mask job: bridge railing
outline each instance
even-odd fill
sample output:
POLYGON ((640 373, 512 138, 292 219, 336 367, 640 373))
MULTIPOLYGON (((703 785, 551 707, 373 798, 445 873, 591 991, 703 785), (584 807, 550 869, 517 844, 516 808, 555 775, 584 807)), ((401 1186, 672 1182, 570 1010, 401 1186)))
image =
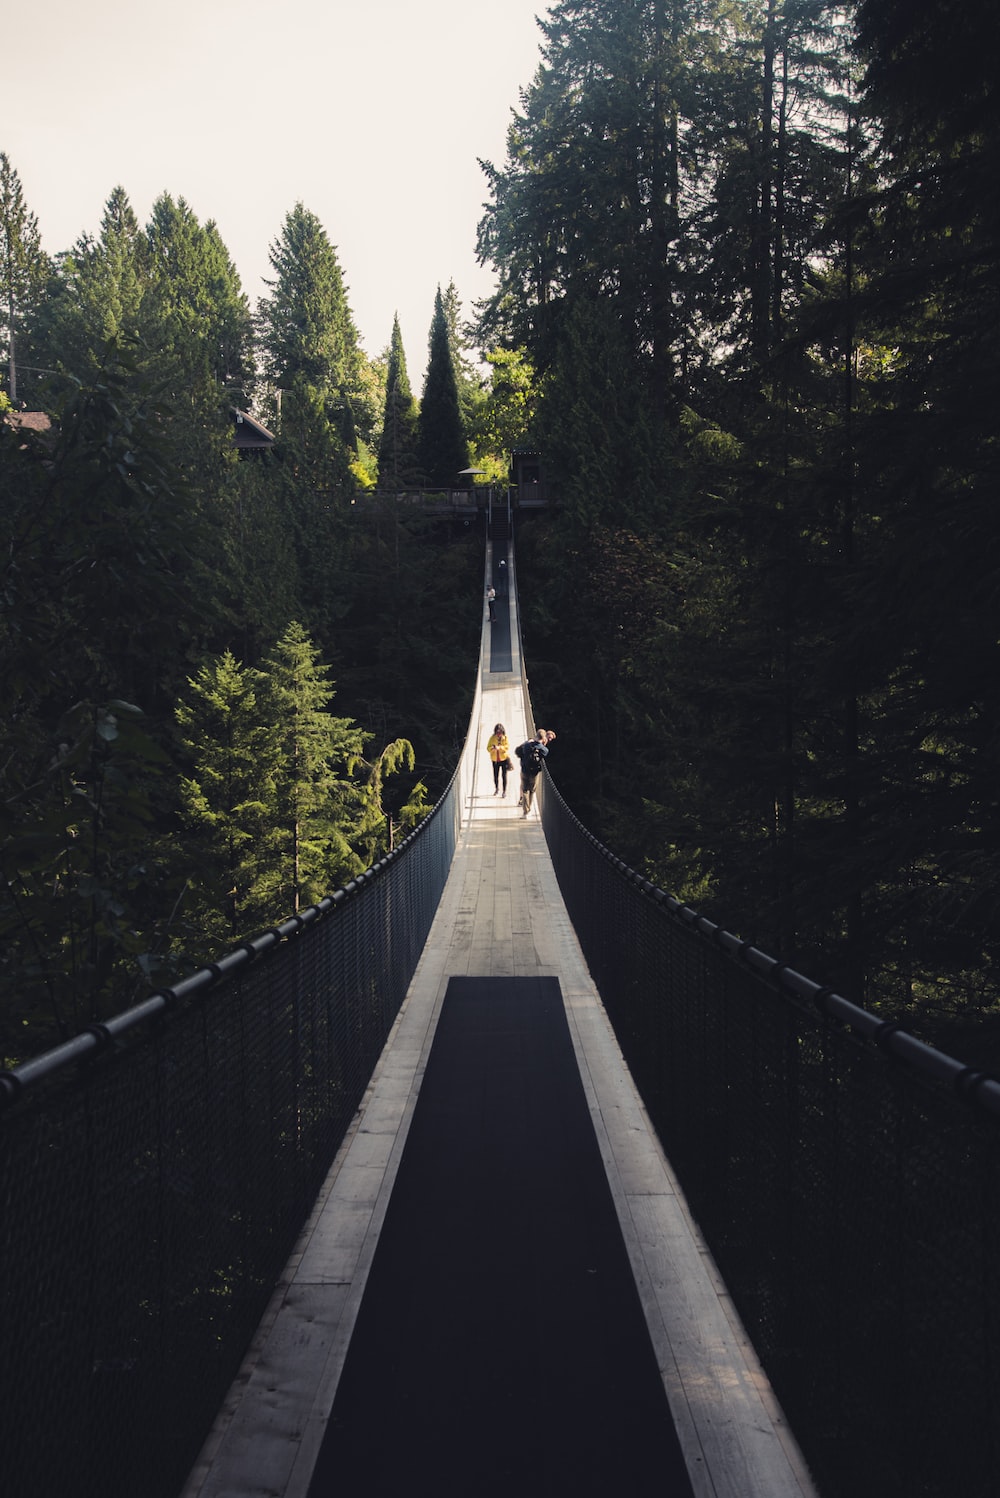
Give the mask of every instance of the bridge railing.
POLYGON ((4 1490, 23 1498, 175 1498, 219 1407, 358 1106, 416 966, 447 877, 462 816, 462 776, 459 772, 429 817, 397 850, 352 883, 177 985, 0 1078, 0 1461, 4 1490))
POLYGON ((471 813, 481 720, 481 658, 465 747, 447 790, 427 818, 397 849, 346 886, 181 982, 44 1055, 0 1075, 0 1470, 4 1491, 30 1498, 174 1498, 197 1455, 354 1116, 411 981, 445 885, 461 828, 471 813))
POLYGON ((955 1061, 807 979, 686 908, 615 859, 575 818, 550 780, 543 803, 543 823, 561 890, 596 984, 660 1139, 826 1498, 986 1498, 1000 1488, 1000 1083, 955 1061))

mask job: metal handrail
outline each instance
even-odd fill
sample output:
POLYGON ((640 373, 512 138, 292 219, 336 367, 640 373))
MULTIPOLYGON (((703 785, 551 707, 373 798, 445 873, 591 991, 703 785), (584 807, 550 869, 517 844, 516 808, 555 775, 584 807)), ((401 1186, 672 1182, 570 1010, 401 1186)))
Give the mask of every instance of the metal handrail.
POLYGON ((969 1066, 914 1036, 898 1022, 881 1019, 832 989, 813 980, 702 915, 639 874, 607 848, 580 822, 547 774, 549 793, 557 799, 562 814, 571 820, 579 834, 644 898, 659 906, 667 916, 684 925, 777 988, 815 1007, 820 1013, 897 1058, 924 1079, 947 1086, 966 1101, 1000 1118, 1000 1080, 990 1072, 969 1066))

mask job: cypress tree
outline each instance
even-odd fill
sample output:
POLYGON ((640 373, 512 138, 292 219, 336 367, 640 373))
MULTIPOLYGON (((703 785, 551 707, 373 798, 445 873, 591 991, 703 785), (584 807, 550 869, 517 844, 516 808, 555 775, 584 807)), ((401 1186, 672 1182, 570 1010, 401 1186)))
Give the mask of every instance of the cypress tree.
POLYGON ((417 451, 418 409, 411 391, 397 313, 394 319, 389 356, 381 437, 378 454, 378 480, 380 489, 395 492, 419 486, 419 470, 417 451))
POLYGON ((457 487, 459 473, 469 465, 468 446, 462 421, 455 375, 455 365, 442 293, 438 287, 429 337, 429 359, 419 417, 419 459, 425 479, 432 487, 457 487))
POLYGON ((461 320, 461 304, 455 282, 450 281, 443 295, 443 304, 449 332, 449 339, 464 430, 468 435, 473 429, 481 406, 485 398, 484 385, 468 355, 471 347, 461 320))

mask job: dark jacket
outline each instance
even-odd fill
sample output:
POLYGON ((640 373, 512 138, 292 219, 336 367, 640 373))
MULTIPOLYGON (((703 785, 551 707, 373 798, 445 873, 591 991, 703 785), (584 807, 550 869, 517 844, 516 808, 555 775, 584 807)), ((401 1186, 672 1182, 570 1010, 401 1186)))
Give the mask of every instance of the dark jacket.
POLYGON ((522 772, 532 778, 536 777, 543 767, 543 763, 548 754, 548 748, 537 739, 531 739, 516 747, 515 752, 521 763, 522 772))

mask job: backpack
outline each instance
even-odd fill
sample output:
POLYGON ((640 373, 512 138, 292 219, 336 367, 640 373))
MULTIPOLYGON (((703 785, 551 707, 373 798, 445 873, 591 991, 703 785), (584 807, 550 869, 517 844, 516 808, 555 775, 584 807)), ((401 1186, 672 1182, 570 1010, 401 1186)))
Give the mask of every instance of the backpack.
POLYGON ((530 740, 517 748, 516 752, 521 760, 523 770, 526 774, 537 775, 542 767, 543 760, 538 743, 530 740))

